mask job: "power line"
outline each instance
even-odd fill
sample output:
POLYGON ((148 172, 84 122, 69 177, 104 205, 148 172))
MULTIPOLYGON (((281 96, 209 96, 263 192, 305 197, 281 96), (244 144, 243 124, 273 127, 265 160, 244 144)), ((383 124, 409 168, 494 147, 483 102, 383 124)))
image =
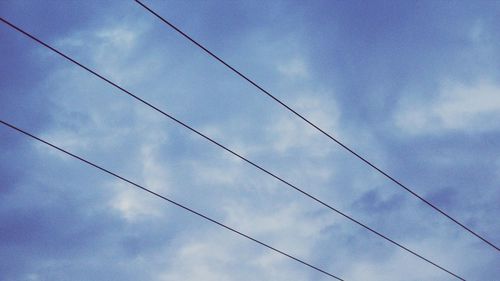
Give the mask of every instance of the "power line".
POLYGON ((198 135, 247 163, 297 191, 307 197, 313 200, 334 212, 342 216, 395 245, 432 265, 450 274, 459 279, 466 280, 452 272, 426 258, 421 255, 386 236, 361 222, 337 209, 310 194, 298 187, 292 184, 275 174, 248 159, 197 130, 141 98, 132 93, 93 70, 87 67, 70 57, 27 32, 4 19, 0 17, 0 20, 19 32, 23 34, 47 48, 58 54, 71 62, 79 66, 85 70, 101 79, 140 102, 144 104, 180 125, 198 135))
POLYGON ((23 134, 47 145, 76 159, 102 171, 138 188, 151 194, 172 204, 196 215, 208 221, 216 224, 230 231, 257 243, 273 251, 285 256, 311 268, 328 276, 341 281, 345 281, 344 280, 328 272, 313 265, 265 243, 220 222, 207 216, 184 205, 157 193, 120 175, 81 157, 74 154, 55 145, 32 134, 0 119, 0 123, 23 134))
POLYGON ((408 192, 415 197, 446 217, 447 218, 486 243, 500 252, 500 248, 478 234, 471 229, 452 217, 432 203, 402 183, 379 168, 374 164, 337 139, 314 123, 269 92, 262 87, 219 57, 177 27, 144 4, 138 0, 134 0, 134 1, 184 37, 207 53, 207 54, 221 63, 232 71, 255 87, 263 93, 311 126, 324 135, 333 141, 378 172, 408 192))

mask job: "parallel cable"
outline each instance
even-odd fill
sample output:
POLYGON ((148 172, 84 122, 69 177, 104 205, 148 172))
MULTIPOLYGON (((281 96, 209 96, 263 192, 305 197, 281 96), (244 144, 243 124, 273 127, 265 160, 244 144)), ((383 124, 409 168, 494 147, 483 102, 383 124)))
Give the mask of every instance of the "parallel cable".
POLYGON ((239 154, 183 122, 127 90, 93 70, 87 67, 70 57, 27 32, 4 19, 0 17, 1 21, 47 48, 58 54, 73 63, 79 66, 85 70, 103 80, 131 97, 153 109, 168 118, 187 129, 207 140, 226 151, 261 171, 290 187, 307 197, 364 228, 382 238, 434 266, 448 273, 461 280, 466 280, 461 277, 410 249, 395 241, 352 217, 335 208, 298 187, 294 185, 275 174, 239 154))
POLYGON ((341 281, 345 281, 344 280, 320 268, 293 256, 285 252, 267 244, 227 225, 209 217, 199 212, 184 205, 157 193, 120 175, 81 157, 57 146, 32 134, 0 119, 0 123, 23 134, 47 145, 74 158, 121 180, 133 186, 149 193, 172 204, 200 217, 208 221, 218 225, 230 231, 259 244, 271 250, 296 261, 313 269, 328 276, 341 281))
POLYGON ((202 49, 207 54, 221 63, 240 77, 244 79, 263 93, 311 126, 324 135, 333 141, 378 172, 429 206, 447 218, 492 247, 500 252, 500 248, 478 234, 468 227, 463 224, 411 189, 379 168, 374 164, 337 139, 301 114, 282 101, 258 84, 235 68, 209 50, 207 48, 160 15, 147 6, 139 0, 133 0, 168 26, 180 34, 192 43, 202 49))

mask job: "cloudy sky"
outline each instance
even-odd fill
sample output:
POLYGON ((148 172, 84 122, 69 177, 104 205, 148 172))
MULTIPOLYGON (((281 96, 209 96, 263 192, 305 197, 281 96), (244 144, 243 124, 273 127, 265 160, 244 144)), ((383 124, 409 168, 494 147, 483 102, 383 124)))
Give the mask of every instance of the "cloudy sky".
MULTIPOLYGON (((301 113, 496 245, 500 244, 500 19, 500 2, 390 1, 145 1, 151 7, 301 113)), ((185 40, 132 1, 0 1, 0 15, 190 125, 323 200, 468 280, 495 280, 500 274, 500 253, 443 217, 324 137, 185 40)), ((224 223, 347 280, 454 280, 451 276, 357 226, 200 138, 3 24, 0 25, 0 118, 35 134, 224 223)), ((332 280, 321 274, 147 194, 30 139, 6 127, 0 125, 0 275, 3 280, 158 280, 332 280)))

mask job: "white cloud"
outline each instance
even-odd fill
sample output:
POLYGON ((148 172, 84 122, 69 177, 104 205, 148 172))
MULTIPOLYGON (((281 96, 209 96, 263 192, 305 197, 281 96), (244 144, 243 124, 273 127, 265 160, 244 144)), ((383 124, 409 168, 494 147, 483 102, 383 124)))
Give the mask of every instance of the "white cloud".
POLYGON ((26 280, 32 281, 36 281, 41 280, 38 274, 32 273, 30 275, 29 273, 26 277, 26 280))
POLYGON ((500 128, 500 90, 500 86, 487 80, 483 80, 473 85, 466 85, 456 82, 452 83, 450 82, 444 83, 437 97, 431 100, 424 100, 407 99, 403 100, 399 109, 395 116, 395 122, 398 127, 406 132, 414 134, 419 134, 436 133, 440 131, 458 130, 468 132, 472 132, 496 130, 500 128))
MULTIPOLYGON (((88 47, 90 43, 92 47, 90 54, 95 61, 99 61, 103 59, 109 59, 109 56, 114 57, 118 55, 125 55, 133 50, 133 49, 137 44, 138 39, 145 30, 144 26, 116 24, 96 30, 88 31, 79 31, 74 33, 69 36, 57 40, 54 44, 57 48, 84 51, 89 51, 88 47)), ((110 62, 106 61, 105 64, 111 64, 110 62)))
POLYGON ((170 252, 170 263, 171 268, 159 274, 158 280, 164 281, 175 280, 205 280, 209 281, 224 280, 233 280, 231 274, 231 269, 237 262, 234 258, 234 254, 231 253, 232 249, 238 247, 232 243, 230 239, 223 241, 216 235, 212 235, 215 233, 210 233, 211 235, 205 238, 198 236, 198 240, 193 240, 186 242, 173 253, 170 252))
MULTIPOLYGON (((283 154, 293 152, 297 152, 297 149, 308 149, 309 153, 315 157, 325 157, 332 150, 332 146, 323 144, 325 137, 306 123, 295 116, 288 114, 283 114, 267 126, 267 135, 271 142, 270 145, 275 152, 283 154)), ((302 94, 289 104, 295 109, 309 120, 318 125, 328 132, 334 131, 338 132, 338 122, 340 115, 339 110, 335 102, 330 95, 302 94)))
POLYGON ((131 31, 130 26, 126 27, 116 27, 102 30, 97 32, 96 35, 99 38, 110 43, 113 47, 118 48, 129 49, 133 47, 136 42, 137 36, 137 32, 131 31))
MULTIPOLYGON (((157 152, 166 141, 166 137, 161 133, 156 133, 154 128, 150 128, 151 132, 149 134, 153 141, 147 140, 142 146, 140 150, 140 159, 135 163, 141 164, 142 168, 142 173, 144 180, 145 185, 159 192, 166 192, 169 179, 169 171, 163 163, 159 161, 157 152)), ((148 134, 144 134, 146 136, 146 138, 148 134)))
MULTIPOLYGON (((130 162, 135 169, 139 169, 139 173, 140 179, 133 180, 153 191, 163 195, 168 195, 170 191, 171 175, 168 168, 168 163, 161 159, 158 152, 161 148, 168 140, 165 131, 160 129, 160 121, 152 119, 154 115, 142 114, 142 121, 137 125, 135 130, 128 136, 140 136, 140 147, 138 150, 139 154, 136 159, 130 159, 130 162)), ((114 208, 120 211, 125 218, 131 221, 147 216, 161 216, 164 203, 143 193, 142 191, 138 194, 136 190, 131 190, 131 187, 125 187, 120 184, 119 189, 115 189, 117 194, 110 203, 114 208)), ((140 110, 138 114, 143 111, 140 110)))
MULTIPOLYGON (((257 153, 262 151, 262 144, 250 142, 248 139, 240 137, 234 133, 234 128, 240 125, 240 123, 229 120, 227 123, 221 122, 217 124, 208 124, 203 126, 199 131, 200 131, 207 136, 224 145, 230 149, 236 152, 240 155, 246 158, 253 154, 257 153)), ((241 163, 242 160, 229 153, 221 151, 220 154, 222 158, 230 161, 234 163, 241 163)), ((205 142, 200 137, 194 134, 190 134, 190 139, 201 142, 205 142)))
POLYGON ((110 202, 111 207, 119 212, 121 216, 131 223, 142 218, 158 217, 162 217, 161 206, 158 204, 159 200, 146 195, 144 192, 137 190, 129 184, 121 183, 108 184, 115 191, 115 195, 110 202))
POLYGON ((415 258, 401 251, 395 251, 391 257, 382 259, 377 261, 360 261, 352 263, 352 266, 346 276, 346 280, 373 280, 398 281, 403 279, 406 281, 433 280, 449 280, 449 276, 447 276, 430 266, 415 263, 415 258))
POLYGON ((150 27, 143 22, 133 22, 131 23, 117 23, 108 25, 97 30, 93 30, 79 31, 69 36, 62 38, 55 42, 55 46, 84 64, 93 68, 98 69, 98 72, 118 83, 137 81, 148 71, 159 68, 161 65, 158 59, 158 54, 153 54, 144 51, 144 55, 137 57, 137 48, 141 43, 141 38, 150 27))
MULTIPOLYGON (((176 250, 168 249, 170 259, 167 263, 168 268, 160 274, 158 280, 164 281, 175 280, 288 280, 308 280, 307 276, 312 271, 294 261, 226 231, 218 228, 204 228, 201 232, 189 234, 189 238, 181 238, 175 241, 176 250)), ((308 208, 293 204, 288 204, 276 211, 264 210, 257 210, 253 207, 236 204, 224 208, 228 218, 223 222, 275 247, 305 260, 310 259, 313 254, 312 250, 318 238, 322 236, 321 231, 332 224, 331 216, 313 215, 308 215, 308 208)))
MULTIPOLYGON (((160 201, 147 194, 142 191, 136 190, 136 188, 124 183, 113 183, 113 188, 115 192, 110 204, 113 208, 119 211, 124 218, 130 221, 135 221, 141 218, 154 216, 159 217, 163 216, 163 210, 165 202, 160 201)), ((142 145, 139 158, 132 161, 136 167, 142 167, 141 175, 143 180, 138 184, 142 184, 149 189, 160 194, 165 195, 169 194, 170 176, 167 167, 157 159, 156 152, 161 142, 158 142, 154 145, 147 143, 142 145)))
MULTIPOLYGON (((172 257, 168 262, 166 271, 162 265, 154 269, 162 271, 157 280, 308 280, 308 269, 284 257, 244 242, 241 238, 217 228, 213 229, 200 224, 193 239, 183 238, 186 233, 176 232, 173 239, 179 243, 155 258, 155 262, 172 257)), ((128 160, 137 170, 137 180, 161 194, 168 194, 170 185, 178 175, 169 173, 166 158, 158 153, 168 139, 166 133, 157 133, 168 121, 146 108, 120 107, 114 102, 99 103, 94 101, 81 111, 88 112, 92 124, 75 132, 59 130, 51 132, 51 138, 59 140, 72 151, 89 150, 99 153, 103 147, 111 147, 125 140, 132 143, 136 156, 128 160), (118 119, 132 115, 131 130, 118 131, 114 123, 107 123, 105 116, 94 112, 112 113, 118 119)), ((293 203, 298 195, 294 191, 284 203, 270 200, 269 207, 257 208, 261 202, 251 201, 274 192, 284 193, 271 178, 266 188, 264 183, 253 184, 259 189, 255 198, 244 198, 243 193, 230 193, 224 198, 203 196, 207 208, 233 201, 223 207, 227 223, 307 260, 328 256, 327 247, 315 253, 323 236, 334 235, 324 230, 335 225, 335 233, 340 232, 339 224, 351 224, 331 212, 312 212, 316 204, 307 199, 307 207, 293 203)), ((403 129, 418 133, 426 133, 443 129, 484 130, 499 127, 490 116, 500 113, 499 87, 484 81, 473 87, 450 83, 445 84, 436 100, 416 103, 406 100, 397 116, 398 125, 403 129)), ((226 133, 227 124, 205 125, 204 132, 239 152, 250 154, 272 155, 271 165, 280 157, 294 154, 316 160, 326 160, 337 148, 324 136, 295 116, 265 112, 277 117, 267 124, 255 124, 264 127, 264 141, 240 140, 226 133)), ((90 55, 97 68, 104 71, 117 81, 143 78, 142 72, 161 65, 158 53, 139 63, 127 61, 143 32, 123 25, 96 31, 92 36, 96 43, 90 55)), ((334 165, 325 161, 305 161, 297 165, 280 165, 284 170, 291 171, 298 176, 306 188, 319 189, 338 201, 349 200, 373 188, 378 179, 371 174, 349 180, 345 187, 328 189, 321 185, 332 180, 334 165)), ((195 156, 185 161, 191 169, 192 178, 182 178, 183 184, 209 182, 218 186, 232 186, 236 191, 242 186, 234 186, 237 178, 258 181, 233 164, 240 161, 221 151, 221 157, 207 161, 195 156)), ((340 111, 331 93, 305 92, 296 91, 287 99, 299 112, 326 130, 345 137, 339 130, 340 111)), ((130 223, 146 217, 164 218, 166 212, 162 210, 164 203, 124 184, 112 183, 112 187, 116 194, 108 204, 130 223)), ((400 280, 405 272, 412 272, 415 260, 397 251, 385 261, 371 260, 358 261, 352 256, 344 257, 353 266, 345 270, 352 280, 400 280)), ((308 65, 299 57, 278 66, 278 71, 288 78, 309 78, 308 65)), ((435 280, 435 270, 426 268, 415 275, 418 280, 435 280)), ((85 47, 81 38, 70 38, 62 43, 74 47, 85 47)), ((59 105, 75 103, 72 97, 58 99, 59 105)), ((68 91, 61 86, 59 97, 65 97, 68 91)), ((357 234, 340 233, 353 239, 360 238, 357 234)), ((190 204, 200 204, 194 196, 190 196, 190 204)), ((350 245, 339 245, 348 254, 350 245)), ((127 167, 128 163, 119 163, 120 168, 127 167)), ((179 193, 189 194, 187 190, 179 189, 179 193)), ((197 143, 205 142, 195 135, 197 143)), ((443 260, 455 261, 448 255, 443 260)), ((358 143, 366 140, 365 135, 358 143)), ((166 223, 161 218, 158 223, 166 223)), ((412 248, 420 248, 420 244, 412 248)))
POLYGON ((236 166, 232 164, 221 167, 217 167, 208 163, 200 163, 200 161, 191 161, 190 165, 192 168, 193 174, 197 174, 195 178, 196 182, 205 184, 209 183, 217 186, 230 187, 236 183, 236 180, 241 174, 239 170, 236 166))
POLYGON ((279 64, 277 68, 280 73, 290 78, 305 78, 309 77, 309 71, 307 66, 303 59, 298 58, 294 58, 284 63, 280 64, 279 64))
POLYGON ((301 205, 293 202, 279 203, 275 202, 275 205, 265 209, 255 210, 253 206, 246 206, 242 204, 235 204, 225 207, 225 212, 227 215, 226 222, 231 225, 257 236, 273 236, 279 233, 295 233, 287 238, 279 238, 279 235, 275 237, 278 243, 283 243, 287 246, 293 246, 303 255, 308 255, 308 251, 307 241, 314 237, 319 238, 321 230, 327 228, 333 224, 338 217, 332 215, 328 212, 322 213, 313 213, 317 206, 308 203, 308 207, 301 205), (288 238, 292 240, 287 241, 288 238), (301 243, 297 244, 300 240, 301 243), (299 241, 293 240, 298 239, 299 241))

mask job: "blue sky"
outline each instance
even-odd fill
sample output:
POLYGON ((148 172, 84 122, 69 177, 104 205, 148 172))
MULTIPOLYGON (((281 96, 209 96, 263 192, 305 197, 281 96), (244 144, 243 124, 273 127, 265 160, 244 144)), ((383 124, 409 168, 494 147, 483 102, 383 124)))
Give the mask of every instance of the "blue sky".
MULTIPOLYGON (((148 5, 291 106, 495 244, 500 244, 500 153, 500 5, 493 1, 457 2, 319 1, 308 3, 300 1, 146 1, 148 5)), ((427 207, 319 134, 155 19, 133 1, 1 1, 0 15, 173 115, 307 191, 468 280, 495 280, 500 274, 498 252, 427 207)), ((140 104, 3 24, 0 28, 0 118, 25 129, 169 197, 348 280, 451 280, 450 276, 329 211, 140 104)), ((0 127, 0 275, 5 280, 328 280, 324 276, 150 196, 29 139, 5 127, 0 127)))

